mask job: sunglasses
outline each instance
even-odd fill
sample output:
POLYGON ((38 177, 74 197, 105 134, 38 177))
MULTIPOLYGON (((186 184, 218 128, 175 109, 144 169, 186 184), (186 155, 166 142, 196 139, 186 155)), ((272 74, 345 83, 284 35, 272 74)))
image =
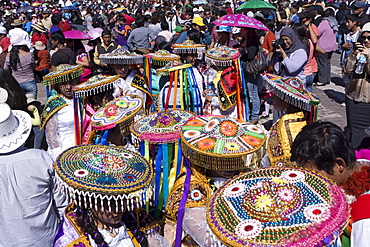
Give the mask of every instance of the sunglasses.
POLYGON ((368 39, 366 40, 370 40, 370 36, 362 36, 360 37, 364 40, 368 39))

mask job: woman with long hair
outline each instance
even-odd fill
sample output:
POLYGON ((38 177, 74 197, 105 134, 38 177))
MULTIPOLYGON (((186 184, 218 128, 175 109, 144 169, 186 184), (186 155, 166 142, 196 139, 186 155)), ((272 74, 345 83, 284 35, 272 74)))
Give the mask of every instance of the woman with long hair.
POLYGON ((28 42, 24 41, 22 37, 13 35, 10 40, 12 46, 9 53, 6 58, 5 62, 4 69, 8 70, 20 85, 23 90, 25 91, 26 95, 30 95, 33 99, 37 99, 37 87, 36 82, 33 71, 36 67, 35 63, 34 56, 29 50, 27 46, 28 42))

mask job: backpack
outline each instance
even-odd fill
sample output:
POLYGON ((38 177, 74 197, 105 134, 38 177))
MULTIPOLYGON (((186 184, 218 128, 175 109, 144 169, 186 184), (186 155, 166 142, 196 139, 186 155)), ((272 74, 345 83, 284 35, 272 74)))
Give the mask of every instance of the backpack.
POLYGON ((126 38, 129 36, 132 30, 131 26, 127 24, 124 24, 124 29, 121 31, 125 34, 123 36, 126 38))

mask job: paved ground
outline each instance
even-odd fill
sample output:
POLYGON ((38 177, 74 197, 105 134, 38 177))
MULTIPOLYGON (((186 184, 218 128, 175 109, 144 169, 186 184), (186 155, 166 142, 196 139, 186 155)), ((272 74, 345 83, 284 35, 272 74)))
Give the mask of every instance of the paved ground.
MULTIPOLYGON (((329 85, 321 87, 314 87, 314 93, 322 100, 319 106, 318 115, 319 120, 325 121, 329 121, 333 122, 343 128, 346 126, 346 118, 345 107, 340 105, 345 101, 344 87, 342 77, 341 69, 339 65, 339 61, 340 55, 334 53, 331 62, 332 60, 332 81, 329 85)), ((46 101, 45 90, 45 86, 41 84, 38 84, 38 99, 42 104, 46 101)), ((270 114, 270 117, 266 119, 261 119, 260 122, 264 124, 268 129, 272 122, 272 114, 270 114)))

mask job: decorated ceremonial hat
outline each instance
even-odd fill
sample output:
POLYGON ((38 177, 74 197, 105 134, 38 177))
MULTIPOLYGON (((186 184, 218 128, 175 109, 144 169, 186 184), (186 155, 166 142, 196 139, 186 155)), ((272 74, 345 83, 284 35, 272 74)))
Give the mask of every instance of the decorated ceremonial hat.
POLYGON ((173 61, 178 61, 180 60, 180 56, 175 54, 173 54, 166 50, 160 50, 154 53, 149 53, 145 55, 147 57, 152 59, 152 61, 153 65, 158 66, 164 66, 170 62, 173 61))
POLYGON ((207 115, 202 116, 197 116, 190 119, 181 127, 181 137, 183 153, 192 163, 211 170, 237 170, 245 168, 250 168, 254 169, 259 167, 259 163, 265 152, 266 135, 263 129, 247 122, 223 116, 207 115))
POLYGON ((340 235, 348 222, 349 216, 349 208, 344 193, 328 179, 311 170, 307 170, 299 168, 266 168, 244 173, 229 180, 217 190, 207 205, 206 216, 208 225, 219 241, 228 246, 236 246, 275 247, 281 246, 294 247, 311 247, 331 246, 340 235))
POLYGON ((171 61, 168 63, 163 67, 156 70, 156 74, 159 75, 168 75, 173 71, 188 68, 193 66, 190 64, 183 64, 182 62, 178 61, 171 61))
POLYGON ((83 65, 70 65, 64 64, 56 67, 55 71, 51 72, 43 77, 43 81, 45 85, 54 85, 60 83, 71 81, 74 79, 79 78, 82 74, 84 72, 83 65))
POLYGON ((269 89, 273 90, 275 95, 288 103, 293 105, 303 110, 310 111, 312 106, 318 105, 320 103, 320 99, 314 94, 310 92, 305 88, 303 83, 299 79, 295 77, 282 77, 267 73, 262 76, 266 85, 269 89))
POLYGON ((150 143, 155 144, 170 143, 177 142, 180 137, 180 130, 182 125, 189 119, 195 116, 194 113, 189 112, 184 110, 169 110, 151 114, 140 119, 134 123, 131 127, 131 132, 136 136, 142 141, 147 141, 150 143))
POLYGON ((127 50, 123 48, 120 48, 115 50, 110 53, 102 54, 98 57, 102 63, 109 64, 124 64, 128 65, 133 64, 138 64, 143 63, 143 56, 135 53, 131 53, 127 50))
POLYGON ((107 199, 109 207, 120 207, 122 211, 126 206, 128 210, 141 205, 150 199, 152 195, 152 188, 150 184, 153 177, 153 169, 146 159, 137 153, 119 147, 96 145, 83 145, 70 148, 59 155, 53 166, 56 172, 59 185, 63 188, 70 202, 73 201, 80 207, 85 207, 96 208, 103 207, 102 200, 107 199), (110 205, 111 200, 115 200, 115 205, 110 205), (121 202, 126 200, 126 204, 121 202))
MULTIPOLYGON (((11 110, 8 104, 4 103, 5 102, 0 102, 0 110, 1 114, 0 117, 0 154, 10 153, 23 145, 26 141, 30 134, 32 129, 31 118, 29 114, 23 111, 17 110, 11 110)), ((7 91, 1 88, 2 90, 7 91)))
POLYGON ((127 96, 123 96, 115 99, 109 102, 104 106, 96 111, 96 113, 92 116, 91 120, 91 124, 95 130, 103 130, 112 128, 116 126, 116 124, 120 124, 121 129, 128 130, 130 125, 132 124, 136 115, 142 107, 142 100, 139 96, 133 95, 129 95, 127 96))
POLYGON ((239 58, 240 54, 238 50, 233 48, 230 48, 226 46, 218 46, 220 47, 215 47, 210 49, 206 51, 205 56, 206 54, 205 58, 206 62, 212 65, 214 65, 224 67, 228 66, 228 67, 233 65, 233 61, 239 58))
POLYGON ((203 55, 206 49, 206 46, 202 44, 197 44, 194 42, 190 40, 187 40, 182 43, 177 43, 173 45, 173 52, 177 54, 197 54, 199 59, 202 55, 203 55))
POLYGON ((115 82, 120 79, 120 75, 111 76, 101 75, 97 75, 92 77, 85 82, 74 87, 73 89, 77 98, 78 97, 79 98, 93 95, 103 91, 105 91, 113 88, 115 82))

